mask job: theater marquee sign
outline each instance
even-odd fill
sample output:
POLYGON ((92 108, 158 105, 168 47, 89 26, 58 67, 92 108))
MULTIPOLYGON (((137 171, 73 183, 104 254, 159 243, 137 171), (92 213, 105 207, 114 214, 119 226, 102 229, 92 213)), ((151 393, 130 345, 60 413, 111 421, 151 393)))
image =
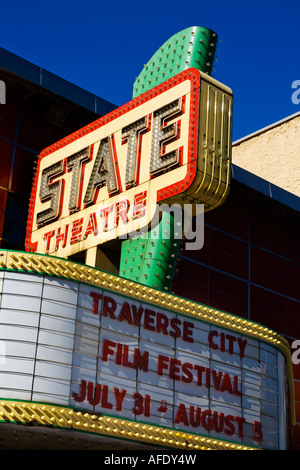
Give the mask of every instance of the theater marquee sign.
POLYGON ((230 89, 195 69, 188 69, 138 97, 111 113, 46 149, 40 154, 31 199, 26 244, 26 251, 54 254, 62 258, 129 234, 147 226, 153 218, 156 204, 164 203, 201 203, 208 210, 221 204, 227 195, 230 175, 231 143, 232 94, 230 89))
POLYGON ((92 433, 102 436, 116 437, 161 446, 185 449, 220 448, 251 448, 284 449, 287 445, 287 432, 290 415, 288 394, 292 392, 290 355, 286 341, 270 329, 246 320, 91 268, 58 258, 18 252, 0 252, 2 291, 0 341, 6 345, 5 361, 1 361, 1 416, 5 422, 33 423, 92 433))

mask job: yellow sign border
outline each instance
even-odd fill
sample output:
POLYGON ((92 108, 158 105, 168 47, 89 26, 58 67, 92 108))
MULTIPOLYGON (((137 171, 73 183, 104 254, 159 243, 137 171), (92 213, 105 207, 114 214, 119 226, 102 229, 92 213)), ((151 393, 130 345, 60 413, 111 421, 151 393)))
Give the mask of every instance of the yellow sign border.
MULTIPOLYGON (((106 437, 116 438, 133 441, 143 444, 168 448, 174 448, 178 450, 260 450, 259 448, 217 439, 212 437, 208 437, 174 429, 162 427, 110 416, 90 413, 83 411, 58 405, 12 400, 0 399, 0 423, 16 423, 26 425, 44 426, 75 431, 82 431, 106 437)), ((34 430, 30 427, 31 432, 34 430)))

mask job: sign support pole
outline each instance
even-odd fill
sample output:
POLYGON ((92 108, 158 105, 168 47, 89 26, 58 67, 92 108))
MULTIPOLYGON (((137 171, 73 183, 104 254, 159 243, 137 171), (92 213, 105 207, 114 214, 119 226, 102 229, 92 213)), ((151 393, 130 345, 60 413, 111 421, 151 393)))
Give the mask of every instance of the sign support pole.
MULTIPOLYGON (((207 28, 197 27, 190 27, 172 36, 151 58, 135 81, 133 89, 133 98, 139 96, 152 88, 188 68, 193 67, 209 75, 211 74, 216 49, 217 39, 217 34, 207 28)), ((169 291, 171 288, 180 246, 180 242, 174 231, 179 229, 175 226, 174 213, 168 213, 168 217, 162 216, 159 226, 153 231, 158 230, 160 234, 164 234, 165 224, 170 224, 169 237, 168 244, 161 238, 157 239, 156 234, 151 230, 141 238, 140 236, 122 242, 119 275, 157 289, 169 291), (156 257, 152 256, 155 246, 156 257)), ((181 229, 180 239, 183 234, 181 229)))

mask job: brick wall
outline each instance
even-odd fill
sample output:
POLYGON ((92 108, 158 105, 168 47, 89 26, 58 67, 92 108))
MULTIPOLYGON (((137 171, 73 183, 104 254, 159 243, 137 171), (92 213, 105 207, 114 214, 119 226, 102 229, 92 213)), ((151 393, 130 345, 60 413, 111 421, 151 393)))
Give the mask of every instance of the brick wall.
POLYGON ((290 117, 273 125, 234 143, 232 153, 233 163, 282 188, 300 197, 300 112, 290 117))

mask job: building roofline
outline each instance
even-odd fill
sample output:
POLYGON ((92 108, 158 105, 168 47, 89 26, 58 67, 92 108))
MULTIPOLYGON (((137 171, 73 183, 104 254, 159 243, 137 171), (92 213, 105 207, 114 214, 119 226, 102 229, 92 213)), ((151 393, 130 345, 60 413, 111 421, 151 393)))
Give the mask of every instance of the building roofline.
POLYGON ((66 80, 36 65, 9 51, 0 47, 0 69, 24 79, 40 87, 45 89, 101 116, 106 114, 116 108, 116 106, 106 100, 101 98, 66 80))
MULTIPOLYGON (((300 213, 300 197, 256 175, 234 164, 232 166, 232 178, 237 181, 245 185, 286 206, 300 213)), ((244 137, 233 142, 231 147, 233 147, 262 134, 291 120, 300 116, 300 111, 297 112, 256 131, 244 137)))
POLYGON ((300 197, 278 186, 277 186, 270 182, 232 163, 232 179, 260 193, 281 204, 282 204, 295 211, 300 212, 300 197))
POLYGON ((271 124, 260 129, 237 140, 232 143, 232 146, 238 145, 241 143, 266 132, 295 118, 299 116, 300 116, 300 111, 297 112, 271 124))

